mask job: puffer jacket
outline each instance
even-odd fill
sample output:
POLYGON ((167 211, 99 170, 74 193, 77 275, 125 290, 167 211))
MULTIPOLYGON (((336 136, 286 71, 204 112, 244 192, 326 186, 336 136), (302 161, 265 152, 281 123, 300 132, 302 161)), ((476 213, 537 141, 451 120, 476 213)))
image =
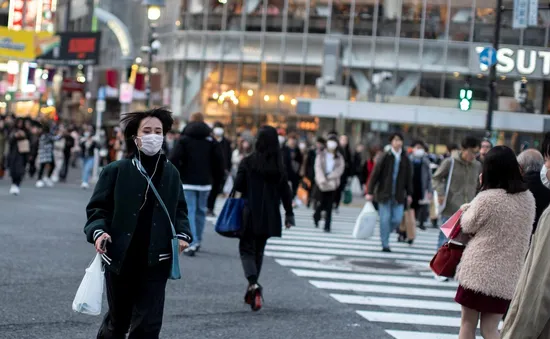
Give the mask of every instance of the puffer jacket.
POLYGON ((530 191, 513 194, 508 193, 502 189, 490 189, 482 192, 470 203, 463 206, 464 213, 461 218, 462 231, 473 236, 466 247, 457 270, 457 279, 464 288, 490 296, 508 300, 512 299, 525 259, 529 245, 533 222, 535 217, 535 199, 530 191))
POLYGON ((321 192, 325 192, 336 191, 340 185, 340 181, 345 169, 345 159, 341 153, 336 153, 334 159, 334 167, 330 173, 326 173, 326 152, 328 151, 323 150, 316 155, 315 162, 315 181, 318 187, 321 192))

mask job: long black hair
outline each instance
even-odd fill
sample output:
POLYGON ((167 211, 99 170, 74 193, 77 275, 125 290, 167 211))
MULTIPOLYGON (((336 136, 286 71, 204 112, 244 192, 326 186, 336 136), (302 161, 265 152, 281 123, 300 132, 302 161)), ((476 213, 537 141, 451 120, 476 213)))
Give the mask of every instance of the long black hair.
POLYGON ((278 134, 276 129, 270 126, 264 126, 259 129, 255 146, 255 151, 250 156, 250 167, 253 172, 259 173, 270 180, 280 180, 283 176, 285 172, 285 169, 282 158, 282 154, 278 139, 278 134))
POLYGON ((496 146, 489 151, 486 155, 483 164, 481 183, 481 191, 492 189, 503 189, 510 194, 520 193, 526 191, 528 188, 524 181, 520 170, 520 166, 517 160, 515 153, 509 148, 505 146, 496 146))
POLYGON ((167 132, 171 129, 174 121, 171 112, 165 108, 156 108, 151 110, 134 112, 124 114, 121 120, 121 125, 124 129, 124 136, 126 143, 127 157, 133 157, 138 151, 134 140, 137 134, 141 121, 147 118, 156 118, 161 121, 163 128, 163 135, 165 136, 167 132))

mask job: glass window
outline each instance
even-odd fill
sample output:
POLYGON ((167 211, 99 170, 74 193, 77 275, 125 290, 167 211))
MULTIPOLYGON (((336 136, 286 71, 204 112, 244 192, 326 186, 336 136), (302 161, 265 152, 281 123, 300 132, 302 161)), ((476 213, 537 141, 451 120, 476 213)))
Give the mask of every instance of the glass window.
POLYGON ((400 29, 398 33, 401 37, 408 38, 420 38, 420 32, 422 17, 422 2, 415 1, 411 0, 402 0, 401 17, 401 25, 400 29))

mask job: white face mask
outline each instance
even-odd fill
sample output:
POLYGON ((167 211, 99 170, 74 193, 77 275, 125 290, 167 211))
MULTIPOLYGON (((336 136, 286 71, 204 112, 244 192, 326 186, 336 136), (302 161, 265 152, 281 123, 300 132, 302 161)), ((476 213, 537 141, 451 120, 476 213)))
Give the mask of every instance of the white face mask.
POLYGON ((331 151, 333 151, 337 148, 338 144, 337 142, 333 140, 329 140, 328 142, 327 140, 327 149, 331 151))
POLYGON ((419 157, 423 157, 425 154, 425 150, 423 149, 415 149, 413 153, 415 155, 413 156, 419 157))
POLYGON ((214 135, 218 137, 220 137, 224 135, 224 129, 220 127, 215 127, 213 130, 214 135))
POLYGON ((547 168, 544 164, 543 166, 540 173, 540 177, 543 185, 548 188, 550 189, 550 181, 547 176, 548 169, 547 168))
POLYGON ((286 140, 284 136, 279 135, 278 138, 280 145, 283 145, 286 140))
POLYGON ((153 134, 150 134, 139 137, 141 141, 141 146, 140 150, 146 155, 148 156, 152 156, 158 153, 160 150, 162 146, 164 139, 165 138, 161 135, 153 134))
POLYGON ((302 151, 306 150, 307 147, 306 144, 302 143, 299 144, 299 149, 302 151))

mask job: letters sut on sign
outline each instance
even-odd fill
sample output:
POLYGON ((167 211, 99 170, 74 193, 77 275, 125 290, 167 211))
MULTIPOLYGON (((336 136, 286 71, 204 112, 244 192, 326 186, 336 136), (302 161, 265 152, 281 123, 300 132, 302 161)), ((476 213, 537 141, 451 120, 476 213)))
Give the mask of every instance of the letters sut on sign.
MULTIPOLYGON (((514 50, 510 48, 500 48, 496 54, 497 64, 497 72, 504 74, 510 73, 515 71, 521 75, 539 75, 546 76, 550 75, 550 51, 540 50, 526 50, 522 49, 514 50)), ((484 50, 484 47, 476 47, 476 52, 480 54, 480 58, 479 69, 482 71, 487 71, 489 67, 481 60, 481 54, 484 50)))

